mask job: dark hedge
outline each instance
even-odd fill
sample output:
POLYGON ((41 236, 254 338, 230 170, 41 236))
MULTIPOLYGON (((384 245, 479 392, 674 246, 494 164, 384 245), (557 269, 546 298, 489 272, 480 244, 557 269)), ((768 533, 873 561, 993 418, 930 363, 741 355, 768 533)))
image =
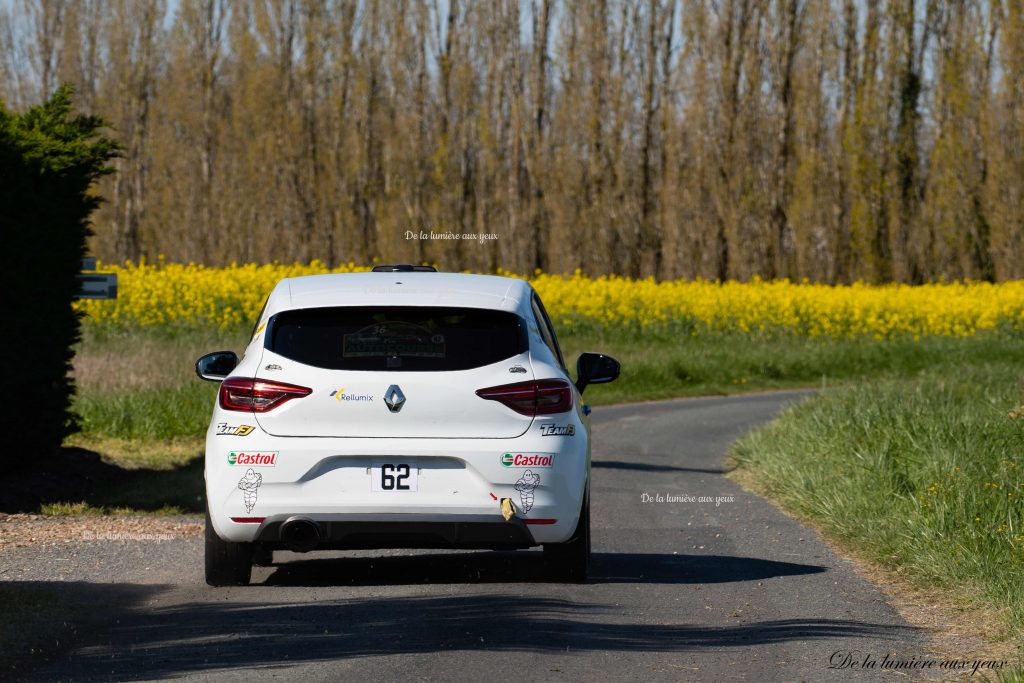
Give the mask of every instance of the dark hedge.
POLYGON ((10 111, 0 102, 0 222, 2 226, 3 280, 2 370, 4 405, 0 411, 0 432, 8 445, 0 450, 4 470, 17 470, 55 451, 77 425, 70 408, 75 385, 68 374, 79 333, 79 320, 71 305, 78 289, 77 276, 86 247, 90 216, 102 200, 93 190, 94 181, 111 170, 109 160, 117 154, 118 145, 99 131, 106 125, 98 117, 72 114, 72 89, 64 85, 46 102, 19 114, 10 111))

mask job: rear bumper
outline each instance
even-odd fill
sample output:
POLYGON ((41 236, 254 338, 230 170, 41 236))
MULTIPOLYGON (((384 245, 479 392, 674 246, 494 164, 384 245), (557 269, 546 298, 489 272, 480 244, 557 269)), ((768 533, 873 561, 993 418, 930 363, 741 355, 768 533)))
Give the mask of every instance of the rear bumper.
POLYGON ((516 439, 465 439, 315 438, 274 437, 257 428, 243 437, 208 433, 205 467, 207 498, 214 530, 225 541, 279 543, 279 528, 285 520, 297 516, 321 525, 322 548, 519 548, 567 541, 576 528, 590 465, 586 427, 573 412, 557 421, 577 425, 573 436, 544 436, 539 423, 516 439), (372 491, 371 468, 382 459, 414 462, 418 473, 418 489, 406 492, 372 491), (510 452, 552 454, 549 466, 509 466, 503 455, 510 452), (517 508, 516 519, 507 523, 501 515, 500 500, 508 497, 517 508), (239 464, 238 452, 274 455, 239 464), (521 483, 528 473, 532 486, 525 492, 521 483))
MULTIPOLYGON (((528 548, 537 544, 528 527, 520 520, 514 518, 511 522, 497 521, 487 518, 469 521, 360 521, 349 518, 342 521, 336 520, 314 521, 320 534, 315 549, 369 549, 392 548, 425 549, 507 549, 528 548)), ((254 539, 269 549, 285 549, 288 545, 281 532, 285 520, 277 519, 263 522, 254 539)))

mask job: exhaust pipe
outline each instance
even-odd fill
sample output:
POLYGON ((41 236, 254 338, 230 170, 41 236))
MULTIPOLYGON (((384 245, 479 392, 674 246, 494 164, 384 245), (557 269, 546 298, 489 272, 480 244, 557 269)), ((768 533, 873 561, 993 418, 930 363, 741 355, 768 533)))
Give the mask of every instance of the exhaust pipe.
POLYGON ((280 530, 280 539, 290 551, 302 553, 308 552, 316 548, 320 541, 320 531, 316 523, 308 519, 299 517, 293 517, 284 522, 280 530))

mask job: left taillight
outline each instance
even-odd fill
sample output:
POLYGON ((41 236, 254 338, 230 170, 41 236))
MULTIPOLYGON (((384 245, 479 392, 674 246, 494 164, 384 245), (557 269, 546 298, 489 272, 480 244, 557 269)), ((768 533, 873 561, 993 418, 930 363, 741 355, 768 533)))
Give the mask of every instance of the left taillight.
POLYGON ((229 377, 221 383, 219 394, 219 403, 222 408, 228 410, 261 413, 267 412, 292 399, 304 397, 312 393, 310 388, 279 382, 250 378, 229 377))

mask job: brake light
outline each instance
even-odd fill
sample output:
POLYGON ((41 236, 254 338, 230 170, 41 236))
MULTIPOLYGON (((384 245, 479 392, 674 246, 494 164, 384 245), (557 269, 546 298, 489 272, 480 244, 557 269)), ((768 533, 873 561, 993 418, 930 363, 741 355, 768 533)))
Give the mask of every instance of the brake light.
POLYGON ((572 391, 568 381, 557 379, 543 379, 516 383, 477 390, 476 394, 484 399, 498 401, 520 414, 531 416, 556 414, 568 411, 572 408, 572 391))
POLYGON ((226 378, 221 384, 219 394, 219 402, 222 409, 260 413, 267 412, 294 398, 299 398, 309 395, 313 391, 308 388, 279 382, 250 378, 226 378))

